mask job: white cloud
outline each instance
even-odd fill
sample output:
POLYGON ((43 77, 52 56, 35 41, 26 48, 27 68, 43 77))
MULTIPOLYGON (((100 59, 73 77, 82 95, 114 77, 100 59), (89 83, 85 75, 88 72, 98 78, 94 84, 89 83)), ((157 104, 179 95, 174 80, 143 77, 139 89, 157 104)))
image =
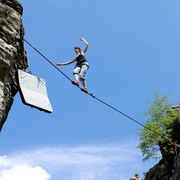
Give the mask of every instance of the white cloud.
MULTIPOLYGON (((25 174, 32 178, 25 180, 49 180, 47 179, 56 180, 95 180, 99 179, 104 180, 118 180, 127 179, 131 176, 136 172, 142 175, 143 172, 146 171, 145 166, 142 162, 142 157, 138 150, 135 147, 135 142, 130 142, 126 144, 111 144, 90 146, 68 147, 52 147, 35 150, 20 152, 22 153, 15 153, 11 155, 7 156, 0 156, 0 177, 5 178, 1 180, 7 180, 5 179, 11 180, 10 177, 19 177, 14 179, 22 180, 25 174), (52 175, 51 179, 47 172, 48 172, 52 175)), ((153 166, 151 165, 149 168, 153 166)))
POLYGON ((6 166, 10 165, 11 162, 8 160, 6 156, 0 156, 0 167, 8 167, 6 166))
POLYGON ((7 169, 0 171, 0 179, 3 180, 16 180, 14 179, 21 180, 46 180, 50 179, 50 175, 46 174, 48 173, 40 167, 39 166, 33 167, 28 166, 30 165, 24 164, 18 164, 14 166, 8 169, 7 169))

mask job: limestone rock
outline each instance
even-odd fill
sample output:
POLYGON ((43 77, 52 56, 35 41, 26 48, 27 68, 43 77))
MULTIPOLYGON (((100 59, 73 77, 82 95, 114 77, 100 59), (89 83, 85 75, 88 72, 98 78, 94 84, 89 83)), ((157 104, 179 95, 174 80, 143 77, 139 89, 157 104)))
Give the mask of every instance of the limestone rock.
POLYGON ((0 131, 6 119, 13 102, 13 99, 18 90, 17 71, 19 69, 25 70, 27 67, 27 58, 26 53, 24 48, 24 44, 23 40, 24 36, 24 31, 22 23, 22 17, 23 9, 21 4, 16 0, 0 0, 0 56, 0 131))

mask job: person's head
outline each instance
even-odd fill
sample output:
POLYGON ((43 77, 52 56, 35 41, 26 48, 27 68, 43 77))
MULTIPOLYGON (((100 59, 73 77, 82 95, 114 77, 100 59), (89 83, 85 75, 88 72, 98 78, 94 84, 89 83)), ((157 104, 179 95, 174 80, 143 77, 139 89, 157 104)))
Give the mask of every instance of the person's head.
POLYGON ((139 175, 136 173, 134 175, 137 179, 139 175))
POLYGON ((79 47, 74 47, 74 51, 78 54, 79 53, 81 53, 81 48, 79 47))

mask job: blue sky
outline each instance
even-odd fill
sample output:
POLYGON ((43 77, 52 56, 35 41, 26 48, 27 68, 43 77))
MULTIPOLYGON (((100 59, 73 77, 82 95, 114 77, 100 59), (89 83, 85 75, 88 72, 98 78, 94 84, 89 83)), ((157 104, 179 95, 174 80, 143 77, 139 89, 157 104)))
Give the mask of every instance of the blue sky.
MULTIPOLYGON (((169 95, 170 102, 178 106, 180 88, 179 81, 180 53, 179 49, 180 45, 180 15, 179 8, 180 2, 176 0, 172 1, 166 0, 153 1, 137 0, 114 0, 110 1, 94 0, 89 1, 85 0, 63 0, 59 1, 51 0, 26 1, 20 0, 24 7, 23 22, 25 30, 25 38, 54 63, 67 61, 75 57, 73 46, 85 47, 79 39, 83 36, 90 44, 86 57, 90 65, 87 75, 87 82, 89 91, 99 98, 108 103, 142 123, 145 122, 144 112, 148 110, 147 101, 153 99, 155 92, 169 95)), ((9 180, 13 177, 24 178, 28 173, 30 179, 38 178, 38 180, 60 180, 96 180, 127 179, 137 172, 141 175, 158 162, 142 162, 143 157, 136 147, 139 141, 136 131, 140 126, 117 113, 83 93, 75 87, 54 68, 25 43, 28 56, 30 68, 33 74, 46 80, 48 95, 54 110, 52 114, 45 113, 22 104, 19 94, 17 94, 7 120, 1 133, 0 177, 9 180), (24 174, 20 173, 23 169, 24 174)), ((72 71, 74 64, 59 68, 73 79, 72 71)))

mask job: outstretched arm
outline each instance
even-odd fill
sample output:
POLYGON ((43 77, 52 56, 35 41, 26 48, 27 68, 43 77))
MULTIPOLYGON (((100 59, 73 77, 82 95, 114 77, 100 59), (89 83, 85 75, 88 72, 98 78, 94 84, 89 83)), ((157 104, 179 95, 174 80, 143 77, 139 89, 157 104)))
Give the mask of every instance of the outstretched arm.
POLYGON ((88 48, 89 44, 84 38, 80 38, 80 40, 84 42, 86 45, 85 49, 83 51, 84 55, 85 54, 88 48))
POLYGON ((75 58, 67 62, 63 63, 57 63, 56 66, 63 66, 68 65, 72 63, 77 59, 75 58))

